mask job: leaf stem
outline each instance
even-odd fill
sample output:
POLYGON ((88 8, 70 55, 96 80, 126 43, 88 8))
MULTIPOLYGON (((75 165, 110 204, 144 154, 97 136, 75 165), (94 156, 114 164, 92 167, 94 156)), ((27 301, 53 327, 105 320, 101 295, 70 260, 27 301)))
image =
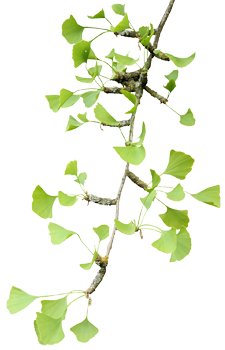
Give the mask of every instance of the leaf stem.
POLYGON ((156 232, 160 233, 162 232, 151 228, 142 228, 142 230, 148 229, 146 230, 152 230, 156 232))
POLYGON ((77 91, 73 92, 73 94, 79 91, 84 90, 89 90, 93 89, 94 90, 99 90, 96 88, 82 88, 84 89, 75 90, 77 91))
POLYGON ((180 114, 173 109, 169 106, 168 106, 167 102, 165 105, 178 115, 180 116, 180 114))
POLYGON ((80 240, 83 244, 90 252, 93 256, 94 255, 90 250, 81 239, 78 233, 77 236, 78 236, 80 240))
POLYGON ((51 295, 38 296, 37 298, 43 298, 55 296, 68 294, 66 295, 68 295, 73 292, 80 292, 84 293, 82 292, 86 293, 84 291, 74 290, 68 293, 62 293, 51 295))
POLYGON ((105 17, 105 18, 108 22, 108 24, 109 22, 111 26, 113 26, 111 22, 105 17))
POLYGON ((167 207, 168 206, 156 197, 156 199, 160 202, 165 206, 167 207))
POLYGON ((101 33, 91 40, 89 41, 91 42, 98 38, 100 36, 110 31, 107 31, 109 30, 106 31, 101 33))
POLYGON ((110 30, 105 28, 91 27, 86 27, 84 28, 91 29, 95 29, 102 30, 106 31, 111 32, 110 30))
POLYGON ((82 295, 78 297, 69 303, 67 306, 68 307, 75 301, 80 298, 84 297, 86 295, 82 295))
POLYGON ((160 228, 154 225, 148 224, 143 224, 139 227, 148 226, 153 227, 158 229, 158 230, 162 231, 160 228))
POLYGON ((107 62, 103 60, 99 59, 98 60, 105 63, 115 72, 117 71, 107 62))
POLYGON ((142 205, 141 211, 140 212, 137 226, 139 227, 139 224, 142 211, 144 206, 142 205))
POLYGON ((118 127, 125 141, 126 143, 126 139, 120 127, 118 127))

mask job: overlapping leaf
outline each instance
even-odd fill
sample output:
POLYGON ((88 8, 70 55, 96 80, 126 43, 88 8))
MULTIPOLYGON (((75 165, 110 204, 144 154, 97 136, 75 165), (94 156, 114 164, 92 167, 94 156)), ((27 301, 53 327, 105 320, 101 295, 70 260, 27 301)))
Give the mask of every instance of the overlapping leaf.
POLYGON ((116 61, 126 66, 128 65, 129 66, 135 64, 139 59, 139 58, 136 60, 130 57, 121 55, 116 53, 114 53, 114 58, 115 56, 116 61))
POLYGON ((81 96, 83 99, 83 101, 86 107, 89 108, 93 106, 96 102, 98 98, 100 93, 103 90, 97 90, 95 91, 90 91, 83 94, 81 96))
POLYGON ((169 227, 180 229, 182 226, 187 227, 189 222, 188 213, 188 211, 186 210, 178 210, 167 207, 167 209, 166 213, 162 214, 159 215, 163 222, 169 227))
POLYGON ((84 124, 82 123, 81 123, 75 119, 75 118, 70 115, 69 118, 66 128, 65 132, 66 130, 66 132, 69 131, 76 129, 84 124))
POLYGON ((189 234, 185 227, 182 227, 177 235, 177 245, 176 250, 172 252, 170 262, 180 261, 181 260, 188 255, 191 249, 191 239, 189 234))
POLYGON ((41 301, 42 307, 41 312, 42 310, 42 313, 54 319, 58 319, 62 317, 64 313, 67 308, 67 296, 57 300, 43 300, 41 301))
POLYGON ((87 177, 87 175, 84 171, 82 174, 81 172, 78 176, 78 178, 74 181, 77 182, 80 184, 84 185, 85 181, 87 177))
POLYGON ((115 32, 119 32, 124 30, 130 28, 128 16, 129 15, 125 14, 121 22, 118 23, 116 27, 112 27, 111 25, 111 31, 115 32))
POLYGON ((94 111, 96 119, 100 120, 99 121, 108 125, 119 125, 119 124, 106 110, 102 105, 98 103, 95 108, 94 111))
POLYGON ((41 341, 45 343, 45 344, 52 345, 56 344, 63 340, 65 336, 62 327, 62 321, 65 316, 65 312, 61 318, 57 319, 52 318, 44 314, 37 312, 36 324, 38 328, 38 331, 41 341))
POLYGON ((98 253, 95 249, 95 252, 94 252, 92 261, 89 263, 84 264, 80 264, 81 267, 86 270, 89 270, 92 266, 94 262, 97 258, 98 257, 98 253))
POLYGON ((137 99, 135 95, 125 90, 120 90, 121 94, 122 94, 133 103, 134 107, 133 105, 132 109, 125 113, 125 114, 136 113, 137 109, 137 99))
POLYGON ((152 243, 152 246, 162 252, 166 253, 170 253, 176 250, 177 244, 177 238, 176 231, 173 227, 171 230, 167 231, 161 231, 161 236, 159 239, 152 243))
POLYGON ((146 197, 142 198, 140 198, 141 201, 143 205, 144 205, 147 210, 149 210, 155 198, 157 193, 156 192, 155 190, 152 190, 146 197))

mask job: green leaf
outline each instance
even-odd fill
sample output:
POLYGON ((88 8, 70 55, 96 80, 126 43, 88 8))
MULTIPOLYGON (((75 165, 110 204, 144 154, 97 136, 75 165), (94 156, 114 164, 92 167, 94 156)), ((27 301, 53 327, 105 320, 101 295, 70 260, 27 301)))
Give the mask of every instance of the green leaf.
POLYGON ((95 108, 94 111, 96 119, 97 119, 101 122, 110 125, 119 125, 119 124, 106 110, 102 105, 98 103, 95 108))
POLYGON ((175 80, 171 79, 167 84, 167 85, 163 87, 165 88, 169 91, 171 92, 175 89, 176 85, 175 80))
POLYGON ((78 177, 78 178, 74 181, 79 183, 83 185, 84 185, 86 178, 87 180, 87 175, 84 171, 83 173, 80 173, 78 177))
POLYGON ((62 317, 64 313, 67 308, 67 296, 57 300, 45 300, 41 301, 42 305, 42 310, 41 308, 42 313, 54 319, 58 319, 62 317))
POLYGON ((77 102, 79 100, 80 96, 81 95, 72 95, 74 94, 70 91, 65 89, 61 89, 60 93, 60 97, 59 102, 60 102, 59 107, 66 108, 71 106, 77 102))
POLYGON ((42 341, 40 337, 40 335, 36 321, 35 319, 34 321, 34 327, 38 340, 38 342, 42 345, 48 345, 42 341))
POLYGON ((114 28, 112 29, 114 30, 110 29, 114 32, 118 32, 123 31, 126 29, 130 28, 128 16, 129 15, 125 14, 121 22, 117 24, 118 25, 114 28))
POLYGON ((86 107, 89 108, 95 104, 98 98, 101 91, 102 90, 96 90, 98 91, 93 91, 87 92, 81 95, 83 99, 83 101, 86 107))
POLYGON ((186 67, 188 65, 194 60, 196 54, 195 53, 189 57, 185 58, 179 58, 167 53, 165 53, 176 66, 180 68, 186 67))
POLYGON ((124 16, 125 14, 125 5, 118 4, 114 4, 113 6, 112 4, 112 8, 113 10, 116 14, 124 16))
POLYGON ((175 251, 171 254, 171 257, 170 262, 180 261, 181 260, 188 255, 191 249, 191 239, 189 234, 185 227, 182 227, 180 231, 177 235, 177 247, 175 251))
POLYGON ((92 338, 98 333, 98 329, 91 323, 89 321, 86 316, 84 321, 76 325, 69 329, 76 335, 78 341, 85 343, 89 341, 92 338))
POLYGON ((162 252, 166 253, 170 253, 176 250, 177 244, 177 238, 176 231, 173 227, 171 230, 167 231, 162 231, 161 234, 162 234, 160 238, 152 243, 152 246, 162 252))
POLYGON ((112 70, 112 75, 111 79, 114 79, 115 75, 117 75, 116 71, 117 72, 120 72, 118 73, 125 72, 127 70, 126 66, 121 64, 122 63, 114 62, 113 61, 112 66, 114 70, 112 70))
POLYGON ((140 37, 141 35, 142 39, 141 40, 145 39, 146 38, 147 38, 149 31, 149 27, 147 26, 143 26, 139 28, 140 37))
POLYGON ((105 239, 109 236, 109 226, 107 225, 102 225, 96 228, 93 228, 93 229, 95 232, 99 237, 100 241, 104 240, 105 239))
POLYGON ((85 114, 78 114, 77 116, 80 120, 84 122, 85 123, 90 121, 86 118, 87 112, 83 113, 85 114))
POLYGON ((59 203, 63 206, 71 206, 75 204, 77 202, 78 198, 77 196, 69 196, 60 191, 58 193, 58 197, 59 203))
POLYGON ((95 77, 100 75, 101 74, 102 66, 103 65, 97 65, 97 63, 96 61, 96 65, 95 67, 92 67, 88 69, 88 71, 89 75, 90 75, 95 78, 95 77), (96 71, 96 67, 97 66, 97 73, 96 71))
POLYGON ((179 183, 173 190, 167 193, 167 198, 174 201, 180 201, 184 199, 185 198, 185 194, 183 190, 183 188, 179 183))
POLYGON ((117 62, 118 62, 124 65, 130 65, 128 66, 135 64, 139 59, 139 58, 136 60, 130 57, 121 55, 116 53, 114 55, 117 62))
POLYGON ((83 125, 83 123, 78 122, 75 118, 70 115, 69 118, 67 126, 65 131, 67 131, 65 132, 73 130, 83 125))
POLYGON ((190 108, 189 108, 186 114, 184 115, 180 115, 180 123, 186 126, 193 126, 195 124, 195 120, 193 116, 193 114, 190 108))
POLYGON ((140 136, 139 137, 139 141, 135 143, 131 143, 134 145, 142 145, 143 142, 145 137, 146 131, 145 124, 143 121, 142 127, 142 131, 140 136))
POLYGON ((45 96, 49 103, 50 110, 51 108, 54 113, 55 113, 59 110, 60 106, 60 101, 59 103, 60 96, 58 95, 47 95, 45 96))
POLYGON ((10 313, 13 314, 14 314, 22 310, 32 303, 38 297, 31 295, 28 294, 20 289, 13 286, 11 289, 9 298, 7 301, 7 307, 10 313))
POLYGON ((58 196, 51 196, 49 195, 38 185, 35 189, 32 196, 33 197, 32 208, 32 209, 36 214, 45 219, 50 218, 52 218, 52 207, 57 197, 58 196))
POLYGON ((115 53, 115 49, 112 49, 110 53, 106 56, 105 57, 105 58, 109 58, 109 59, 113 60, 115 53))
POLYGON ((206 189, 196 194, 191 194, 192 197, 196 199, 209 205, 211 205, 220 208, 220 187, 218 184, 217 186, 213 186, 206 189))
POLYGON ((135 95, 129 92, 124 90, 120 90, 121 93, 134 104, 134 107, 129 111, 124 114, 127 114, 132 113, 136 113, 137 107, 137 99, 135 95))
POLYGON ((145 38, 140 41, 142 45, 147 46, 149 45, 150 40, 152 36, 151 34, 149 37, 145 38))
POLYGON ((128 235, 132 235, 135 232, 136 226, 133 222, 131 222, 128 224, 124 224, 119 221, 116 219, 114 220, 116 228, 121 232, 128 235))
POLYGON ((74 64, 75 68, 79 67, 82 63, 87 63, 88 58, 90 51, 90 42, 88 42, 83 40, 77 43, 73 46, 73 56, 74 64))
POLYGON ((173 79, 175 81, 176 81, 178 77, 178 72, 179 74, 178 70, 173 70, 169 75, 165 75, 165 76, 169 81, 173 79))
POLYGON ((85 78, 77 76, 76 75, 76 79, 80 82, 85 83, 89 83, 89 84, 93 82, 94 79, 92 78, 85 78))
POLYGON ((167 207, 167 209, 166 213, 162 214, 159 215, 162 220, 168 227, 172 227, 178 229, 180 229, 182 226, 187 227, 189 222, 188 213, 188 211, 186 210, 178 210, 167 207))
POLYGON ((145 157, 146 153, 144 148, 142 144, 140 147, 139 147, 132 145, 124 147, 113 147, 115 150, 123 160, 131 164, 136 165, 137 165, 141 164, 145 157))
POLYGON ((76 21, 72 15, 70 15, 70 18, 65 21, 64 22, 62 26, 62 34, 65 38, 70 44, 74 44, 81 41, 82 39, 82 35, 83 31, 85 28, 79 25, 78 25, 76 21))
POLYGON ((37 325, 40 336, 41 341, 45 343, 46 344, 51 345, 56 344, 63 340, 65 336, 62 327, 62 318, 56 319, 54 319, 44 314, 37 312, 36 325, 37 325))
POLYGON ((194 160, 191 156, 186 154, 182 152, 178 152, 174 150, 171 150, 170 154, 169 163, 166 169, 163 174, 167 174, 175 177, 182 180, 185 179, 186 175, 192 170, 192 166, 194 162, 194 160))
POLYGON ((86 270, 89 270, 92 266, 94 262, 97 258, 98 256, 98 252, 95 250, 92 261, 89 263, 84 264, 80 264, 81 267, 86 270))
POLYGON ((77 176, 77 161, 75 160, 73 162, 72 160, 69 164, 68 162, 65 172, 65 175, 73 175, 77 176))
POLYGON ((154 190, 152 191, 145 197, 144 198, 140 198, 140 199, 142 203, 145 207, 148 211, 149 210, 156 196, 156 191, 154 190))
POLYGON ((51 242, 56 245, 57 244, 59 244, 63 242, 70 237, 75 234, 76 234, 75 232, 67 230, 64 228, 54 223, 52 223, 50 222, 48 226, 49 232, 50 230, 49 234, 51 237, 51 242))
POLYGON ((90 49, 90 53, 89 51, 88 59, 98 60, 98 59, 91 48, 90 49))
POLYGON ((161 177, 155 172, 155 170, 150 169, 152 178, 152 187, 148 189, 146 187, 145 190, 146 191, 150 193, 158 186, 161 181, 161 177))
POLYGON ((86 16, 91 19, 105 18, 105 14, 103 9, 95 15, 93 16, 86 16))

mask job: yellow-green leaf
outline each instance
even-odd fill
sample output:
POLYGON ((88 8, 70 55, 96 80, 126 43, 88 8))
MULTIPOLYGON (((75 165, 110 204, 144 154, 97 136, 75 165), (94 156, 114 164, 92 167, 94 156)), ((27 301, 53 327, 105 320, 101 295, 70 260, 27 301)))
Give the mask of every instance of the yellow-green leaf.
POLYGON ((81 123, 75 119, 75 118, 70 115, 69 118, 67 126, 65 131, 67 131, 65 132, 73 130, 83 125, 83 123, 81 123))
POLYGON ((182 152, 178 152, 174 150, 171 150, 170 154, 169 163, 166 169, 163 174, 166 174, 171 175, 177 178, 182 180, 185 179, 186 175, 192 170, 192 166, 194 162, 194 160, 191 156, 186 154, 182 152))
POLYGON ((180 201, 184 199, 185 198, 185 194, 183 188, 179 183, 173 190, 167 193, 167 198, 174 201, 180 201))
POLYGON ((196 54, 195 53, 189 57, 185 58, 179 58, 167 53, 165 53, 176 66, 180 68, 185 67, 191 63, 194 59, 196 54))
POLYGON ((102 105, 98 103, 95 108, 94 111, 96 119, 97 119, 101 122, 109 125, 113 125, 117 126, 119 124, 106 110, 102 105))
POLYGON ((82 39, 82 34, 84 29, 85 28, 79 25, 78 25, 76 21, 72 15, 70 15, 70 18, 64 21, 63 25, 62 26, 62 34, 65 38, 70 44, 74 44, 81 41, 82 39))
POLYGON ((213 186, 206 189, 196 194, 191 194, 192 197, 196 199, 209 205, 211 205, 220 208, 220 187, 218 184, 217 186, 213 186))
POLYGON ((195 117, 194 119, 193 114, 190 108, 189 108, 186 114, 184 115, 180 115, 180 122, 182 125, 189 126, 193 126, 195 123, 195 117))
POLYGON ((182 226, 187 227, 189 222, 188 213, 188 211, 186 210, 178 210, 167 207, 167 209, 166 213, 162 214, 159 215, 163 222, 169 227, 180 229, 182 226))
POLYGON ((68 162, 65 172, 65 175, 73 175, 77 176, 77 161, 75 160, 73 162, 72 160, 69 164, 68 162))
POLYGON ((13 314, 14 314, 22 310, 32 303, 36 298, 39 298, 36 296, 30 295, 20 289, 13 286, 10 292, 10 296, 7 302, 7 307, 10 313, 13 314))
POLYGON ((114 220, 116 228, 121 232, 128 235, 132 235, 135 231, 136 227, 134 223, 132 222, 131 222, 128 224, 124 224, 119 221, 119 220, 116 219, 114 220))
POLYGON ((78 341, 85 343, 89 341, 92 338, 98 333, 98 329, 91 323, 89 321, 86 316, 84 321, 76 325, 69 329, 76 335, 78 341))
POLYGON ((115 28, 112 29, 114 30, 110 29, 114 32, 117 32, 122 31, 126 29, 130 28, 128 16, 129 15, 125 14, 121 22, 119 22, 115 28))
POLYGON ((67 230, 64 228, 54 223, 52 223, 50 222, 48 226, 49 232, 50 230, 49 234, 51 238, 51 242, 56 245, 57 244, 59 244, 63 242, 70 237, 75 234, 76 234, 75 232, 67 230))
POLYGON ((50 218, 52 218, 52 208, 57 196, 51 196, 49 195, 38 185, 35 189, 32 196, 33 197, 32 208, 32 209, 36 214, 45 219, 50 218))
POLYGON ((118 4, 114 4, 113 6, 112 4, 112 8, 113 10, 116 14, 124 16, 125 14, 125 5, 118 4))
POLYGON ((70 196, 60 191, 58 193, 58 197, 59 203, 63 206, 71 206, 75 204, 77 202, 78 198, 75 194, 75 196, 70 196))
POLYGON ((171 230, 167 231, 161 231, 161 237, 157 240, 152 243, 152 246, 162 252, 166 253, 170 253, 176 250, 177 244, 177 238, 176 231, 173 227, 171 230))
POLYGON ((45 300, 41 301, 42 306, 42 310, 41 308, 42 313, 54 319, 58 319, 61 318, 67 308, 67 296, 60 299, 54 300, 45 300))
POLYGON ((177 246, 176 250, 172 252, 170 262, 180 261, 181 260, 188 255, 191 249, 191 239, 189 234, 185 227, 182 227, 177 235, 177 246))
POLYGON ((145 157, 146 153, 144 148, 142 144, 140 147, 139 147, 132 145, 124 147, 113 147, 115 150, 123 160, 131 164, 136 165, 137 165, 141 164, 145 157))

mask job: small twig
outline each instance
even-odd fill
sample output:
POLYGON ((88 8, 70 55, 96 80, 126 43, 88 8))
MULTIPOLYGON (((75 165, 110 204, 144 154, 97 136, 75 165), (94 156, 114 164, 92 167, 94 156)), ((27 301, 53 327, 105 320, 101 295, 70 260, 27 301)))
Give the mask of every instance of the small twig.
POLYGON ((167 101, 168 103, 168 100, 164 97, 160 95, 155 91, 151 89, 147 86, 146 85, 144 89, 153 97, 156 98, 161 102, 159 103, 164 103, 165 105, 167 101))

